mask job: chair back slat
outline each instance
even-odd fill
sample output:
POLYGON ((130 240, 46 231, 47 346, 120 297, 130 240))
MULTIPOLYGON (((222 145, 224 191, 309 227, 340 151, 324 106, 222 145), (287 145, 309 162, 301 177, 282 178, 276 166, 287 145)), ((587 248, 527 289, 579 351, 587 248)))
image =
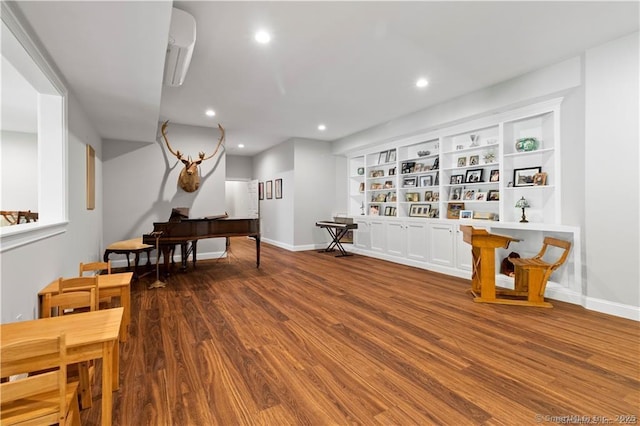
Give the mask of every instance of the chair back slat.
POLYGON ((84 276, 85 272, 94 272, 94 275, 105 273, 107 274, 111 274, 111 262, 110 260, 106 262, 100 262, 80 263, 79 270, 79 277, 84 276))
POLYGON ((76 310, 93 311, 98 310, 98 303, 97 288, 92 287, 88 288, 82 288, 72 291, 54 294, 50 293, 45 294, 42 303, 42 317, 60 316, 63 315, 65 310, 76 310))

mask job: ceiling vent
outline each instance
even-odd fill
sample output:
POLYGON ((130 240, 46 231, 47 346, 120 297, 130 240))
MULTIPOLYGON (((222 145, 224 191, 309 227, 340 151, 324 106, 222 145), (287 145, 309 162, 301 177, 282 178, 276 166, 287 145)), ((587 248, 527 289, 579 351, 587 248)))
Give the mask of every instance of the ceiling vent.
POLYGON ((165 62, 163 84, 170 86, 178 86, 182 85, 186 76, 192 56, 196 38, 196 22, 193 16, 188 13, 173 7, 172 12, 168 43, 165 62))

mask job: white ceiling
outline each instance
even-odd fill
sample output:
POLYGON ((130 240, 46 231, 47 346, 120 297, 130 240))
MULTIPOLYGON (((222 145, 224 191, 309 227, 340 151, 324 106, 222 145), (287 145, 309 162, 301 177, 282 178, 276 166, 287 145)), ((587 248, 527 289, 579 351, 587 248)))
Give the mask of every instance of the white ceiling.
POLYGON ((604 42, 639 30, 639 5, 638 1, 616 2, 322 2, 260 2, 176 1, 173 6, 191 13, 197 21, 197 38, 191 65, 184 84, 179 87, 162 87, 162 73, 171 12, 171 2, 27 2, 18 4, 103 138, 143 141, 155 140, 157 120, 212 128, 212 142, 217 138, 217 122, 227 130, 227 152, 237 155, 252 155, 292 137, 334 140, 461 95, 566 59, 604 42), (253 32, 264 27, 273 33, 272 43, 264 47, 254 42, 253 32), (413 85, 419 76, 427 77, 431 84, 421 91, 413 85), (209 119, 203 112, 211 106, 218 115, 209 119), (317 130, 319 122, 327 125, 325 133, 317 130), (243 150, 236 148, 241 142, 247 147, 243 150))

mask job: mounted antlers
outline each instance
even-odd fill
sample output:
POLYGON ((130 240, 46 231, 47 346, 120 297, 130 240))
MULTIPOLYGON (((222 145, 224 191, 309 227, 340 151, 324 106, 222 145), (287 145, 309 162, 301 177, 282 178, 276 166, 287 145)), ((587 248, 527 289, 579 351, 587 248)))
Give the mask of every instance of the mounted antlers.
POLYGON ((224 140, 225 136, 225 130, 219 123, 218 126, 221 132, 221 135, 215 150, 211 155, 205 156, 205 152, 199 152, 198 156, 198 160, 193 161, 189 155, 186 160, 180 151, 174 151, 170 145, 166 133, 166 129, 168 126, 168 120, 163 123, 161 129, 162 135, 170 152, 185 165, 179 176, 178 184, 185 192, 194 192, 199 188, 200 182, 199 169, 198 167, 202 162, 215 156, 224 140))

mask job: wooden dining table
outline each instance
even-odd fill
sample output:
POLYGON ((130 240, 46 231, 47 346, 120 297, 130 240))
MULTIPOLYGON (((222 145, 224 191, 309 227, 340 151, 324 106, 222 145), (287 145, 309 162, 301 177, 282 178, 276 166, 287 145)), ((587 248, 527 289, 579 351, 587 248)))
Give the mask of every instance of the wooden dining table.
POLYGON ((0 324, 0 345, 4 346, 29 339, 49 338, 64 332, 66 336, 67 352, 69 363, 75 363, 102 358, 102 425, 111 425, 112 421, 113 398, 112 391, 119 389, 119 346, 118 341, 123 315, 123 307, 113 308, 83 313, 2 324, 0 324))
MULTIPOLYGON (((128 330, 131 319, 131 305, 130 286, 133 276, 133 272, 122 272, 124 273, 102 274, 98 275, 98 294, 99 298, 108 297, 119 297, 121 306, 124 310, 122 322, 122 328, 120 331, 120 341, 127 342, 128 330)), ((42 309, 44 296, 49 293, 58 293, 58 280, 55 280, 42 289, 38 294, 39 298, 40 314, 42 318, 42 309)))

